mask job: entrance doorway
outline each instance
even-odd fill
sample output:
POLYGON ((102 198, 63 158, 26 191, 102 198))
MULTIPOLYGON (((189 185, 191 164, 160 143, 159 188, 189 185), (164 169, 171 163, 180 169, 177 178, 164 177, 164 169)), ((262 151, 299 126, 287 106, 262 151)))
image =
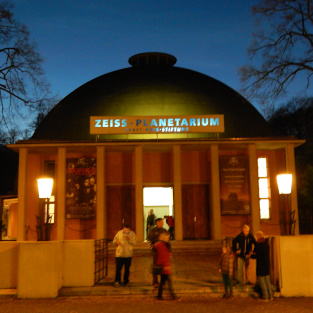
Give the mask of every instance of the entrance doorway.
POLYGON ((182 186, 182 203, 183 225, 183 239, 210 239, 210 224, 209 191, 209 185, 186 185, 188 184, 182 186))
MULTIPOLYGON (((147 221, 148 213, 152 208, 155 218, 164 218, 164 216, 174 216, 173 205, 173 187, 143 187, 143 205, 144 213, 144 238, 146 241, 147 235, 147 221)), ((168 230, 168 226, 164 220, 164 228, 168 230)))

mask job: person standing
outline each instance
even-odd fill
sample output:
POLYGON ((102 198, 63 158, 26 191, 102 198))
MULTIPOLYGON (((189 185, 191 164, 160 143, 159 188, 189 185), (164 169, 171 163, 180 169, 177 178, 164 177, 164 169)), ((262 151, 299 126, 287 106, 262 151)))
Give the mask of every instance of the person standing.
POLYGON ((237 283, 240 284, 249 283, 247 275, 248 271, 249 261, 249 259, 252 253, 252 249, 256 242, 254 237, 250 232, 250 228, 248 225, 244 225, 242 229, 242 232, 234 238, 233 243, 233 251, 236 256, 237 264, 237 283), (245 280, 244 277, 243 272, 245 272, 245 280))
POLYGON ((124 265, 124 279, 123 284, 129 287, 129 280, 130 268, 132 259, 133 251, 133 247, 137 241, 136 234, 130 229, 128 224, 125 223, 120 231, 114 236, 113 243, 117 245, 116 252, 116 272, 114 285, 118 288, 121 284, 121 272, 124 265))
MULTIPOLYGON (((164 224, 164 220, 161 218, 157 218, 155 221, 156 225, 155 227, 151 229, 149 233, 147 238, 147 242, 150 248, 153 249, 153 247, 159 240, 159 235, 167 230, 163 228, 164 224)), ((156 289, 159 285, 158 280, 158 276, 153 274, 152 273, 153 279, 153 285, 156 289)), ((153 265, 155 265, 155 259, 156 257, 155 250, 152 250, 153 254, 153 265)))
POLYGON ((171 267, 171 250, 169 242, 170 240, 170 233, 167 231, 160 233, 158 242, 154 244, 153 249, 156 252, 155 265, 163 267, 162 268, 160 285, 159 286, 157 300, 164 300, 162 295, 166 282, 168 282, 169 289, 172 299, 174 300, 178 299, 173 289, 171 277, 172 270, 171 267))
POLYGON ((146 232, 146 236, 147 238, 150 231, 155 225, 155 216, 153 212, 153 209, 150 209, 148 213, 147 219, 146 232))
POLYGON ((233 268, 233 255, 231 250, 229 246, 225 245, 222 248, 222 252, 219 263, 219 271, 222 275, 225 291, 224 296, 223 294, 223 299, 228 299, 233 298, 232 282, 233 268))
POLYGON ((270 269, 269 248, 268 239, 265 239, 264 234, 261 230, 256 233, 256 238, 257 240, 255 248, 256 262, 256 271, 258 279, 259 287, 260 285, 262 295, 261 299, 267 301, 272 299, 273 295, 271 283, 270 278, 270 269))

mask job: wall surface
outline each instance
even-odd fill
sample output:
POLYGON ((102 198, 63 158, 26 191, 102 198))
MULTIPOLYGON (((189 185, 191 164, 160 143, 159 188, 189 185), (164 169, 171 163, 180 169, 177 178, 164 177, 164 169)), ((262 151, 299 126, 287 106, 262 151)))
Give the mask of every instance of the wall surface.
POLYGON ((62 285, 61 275, 62 271, 62 267, 60 255, 62 255, 62 243, 55 241, 50 241, 46 242, 20 242, 19 245, 18 272, 18 279, 17 290, 19 298, 52 298, 57 297, 58 291, 62 285))
POLYGON ((17 289, 18 298, 52 298, 57 297, 59 289, 63 287, 76 287, 80 286, 85 287, 93 286, 94 282, 95 257, 94 246, 94 240, 78 240, 74 241, 62 241, 18 242, 1 242, 0 247, 0 289, 17 289))
POLYGON ((94 244, 95 244, 94 240, 77 240, 73 241, 64 241, 63 252, 63 287, 93 286, 94 282, 95 259, 94 244))
POLYGON ((17 288, 17 273, 16 268, 17 270, 18 254, 18 243, 14 241, 10 242, 10 241, 6 242, 2 241, 0 245, 0 289, 13 289, 17 288))
POLYGON ((278 237, 279 241, 281 276, 280 279, 281 295, 286 297, 295 296, 313 296, 313 245, 313 235, 304 235, 300 236, 284 236, 278 237))

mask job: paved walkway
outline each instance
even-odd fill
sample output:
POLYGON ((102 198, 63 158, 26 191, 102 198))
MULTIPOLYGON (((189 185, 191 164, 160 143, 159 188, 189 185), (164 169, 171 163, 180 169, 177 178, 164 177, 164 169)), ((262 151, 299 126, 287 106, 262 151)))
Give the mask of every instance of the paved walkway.
MULTIPOLYGON (((218 271, 218 263, 221 252, 221 242, 207 241, 184 241, 180 242, 172 241, 172 268, 173 272, 172 277, 174 290, 179 295, 202 295, 216 297, 221 297, 224 292, 221 276, 218 271)), ((109 251, 108 274, 99 284, 91 287, 85 287, 63 288, 59 291, 59 296, 63 297, 70 296, 127 296, 125 295, 137 296, 141 295, 148 296, 155 296, 158 290, 152 287, 152 276, 151 272, 152 264, 152 252, 145 243, 137 245, 134 251, 130 273, 130 279, 131 287, 114 287, 115 269, 115 248, 112 243, 109 243, 109 251)), ((251 296, 256 297, 252 284, 243 286, 234 286, 234 296, 251 296)), ((10 290, 0 290, 0 298, 12 297, 16 296, 16 289, 10 290)), ((165 290, 165 294, 169 291, 165 290)))
MULTIPOLYGON (((172 273, 173 286, 177 294, 192 294, 217 296, 221 296, 224 290, 220 273, 218 271, 218 263, 221 251, 221 242, 196 241, 192 242, 172 242, 173 253, 172 262, 173 275, 172 273)), ((110 245, 108 276, 97 285, 92 287, 74 288, 61 288, 59 296, 77 296, 100 295, 140 295, 155 296, 157 291, 152 285, 152 276, 151 272, 152 262, 152 253, 144 243, 135 248, 130 271, 130 279, 131 287, 114 287, 113 285, 115 274, 115 266, 114 247, 110 245)), ((234 295, 243 296, 255 295, 252 285, 234 287, 234 295)))
POLYGON ((312 313, 313 298, 278 298, 268 302, 259 301, 250 297, 235 297, 230 300, 225 300, 219 297, 184 295, 177 301, 170 301, 168 297, 163 301, 159 301, 153 297, 148 297, 144 296, 129 297, 125 296, 115 297, 99 296, 77 297, 61 297, 54 299, 0 299, 0 312, 3 313, 57 313, 93 313, 97 312, 114 313, 119 312, 136 313, 140 312, 151 313, 159 312, 174 313, 200 313, 207 312, 222 313, 231 312, 250 313, 254 312, 259 313, 312 313))

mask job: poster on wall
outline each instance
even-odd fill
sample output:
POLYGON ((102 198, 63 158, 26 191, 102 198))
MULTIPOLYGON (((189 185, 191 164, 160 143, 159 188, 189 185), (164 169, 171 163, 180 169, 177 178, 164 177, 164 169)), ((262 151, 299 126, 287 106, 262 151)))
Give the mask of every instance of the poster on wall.
POLYGON ((221 186, 220 190, 221 194, 221 211, 223 215, 230 214, 250 214, 250 201, 249 178, 249 162, 247 156, 229 156, 225 157, 220 157, 220 182, 221 186))
POLYGON ((68 158, 66 161, 66 218, 78 218, 82 219, 93 218, 96 216, 96 158, 90 157, 83 157, 79 158, 68 158))

